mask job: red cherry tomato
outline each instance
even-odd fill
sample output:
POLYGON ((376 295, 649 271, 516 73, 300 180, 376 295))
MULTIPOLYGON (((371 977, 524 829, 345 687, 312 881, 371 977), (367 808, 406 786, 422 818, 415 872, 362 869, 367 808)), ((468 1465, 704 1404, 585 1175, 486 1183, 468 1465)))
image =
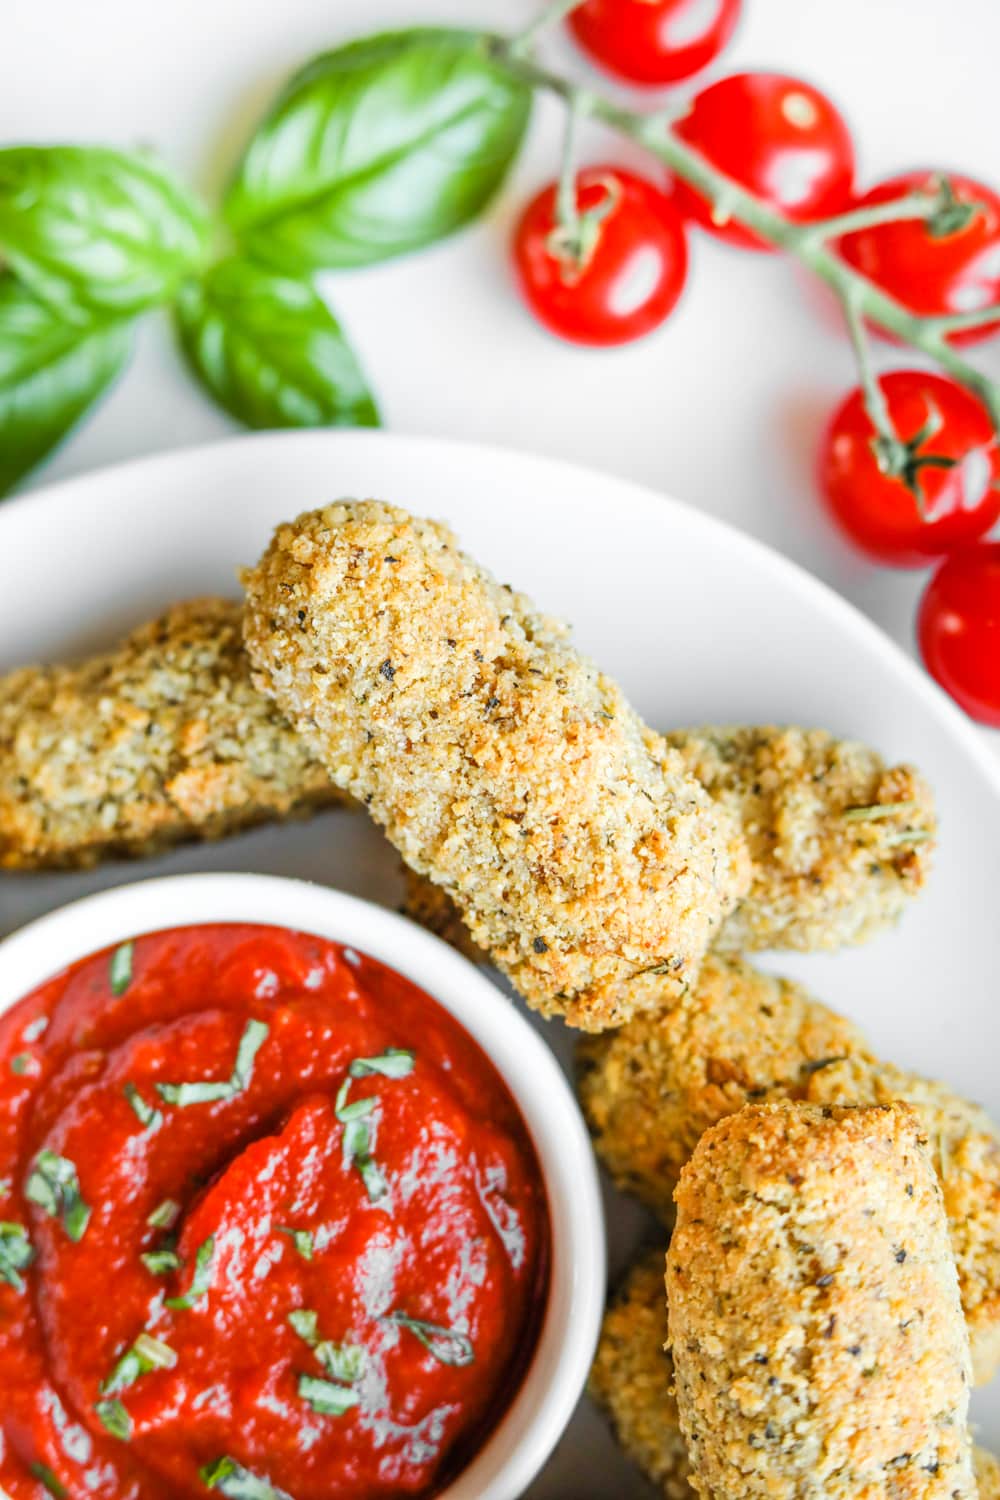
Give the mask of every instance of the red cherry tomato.
POLYGON ((929 558, 977 540, 1000 518, 1000 455, 990 417, 980 402, 962 386, 940 375, 901 369, 882 376, 879 382, 900 444, 889 452, 879 443, 859 388, 854 389, 835 413, 821 448, 820 482, 829 507, 845 532, 862 550, 879 561, 901 566, 925 566, 929 558))
POLYGON ((515 233, 514 260, 522 292, 535 315, 550 330, 568 340, 591 345, 617 345, 644 335, 667 318, 683 289, 688 264, 684 224, 672 201, 651 183, 617 167, 596 166, 579 172, 576 181, 578 231, 568 233, 557 221, 557 186, 548 186, 528 204, 515 233))
POLYGON ((707 65, 725 46, 737 22, 741 0, 586 0, 569 15, 569 25, 583 49, 609 71, 629 81, 647 85, 664 85, 689 77, 707 65))
MULTIPOLYGON (((854 169, 854 147, 845 122, 828 98, 805 82, 779 74, 747 73, 725 77, 695 96, 690 112, 676 125, 676 133, 705 156, 717 168, 794 221, 805 222, 823 218, 845 209, 851 196, 854 169)), ((718 237, 741 247, 763 250, 771 248, 754 233, 733 221, 717 221, 705 197, 680 180, 674 192, 680 209, 718 237)))
MULTIPOLYGON (((925 170, 902 174, 875 186, 856 203, 860 207, 886 202, 918 190, 934 193, 945 183, 954 202, 929 222, 908 220, 872 227, 844 237, 839 246, 843 258, 912 310, 923 315, 943 315, 970 311, 1000 303, 1000 196, 976 180, 955 174, 925 170)), ((953 342, 970 342, 989 336, 1000 326, 999 322, 951 335, 953 342)))
POLYGON ((917 624, 919 644, 925 663, 934 677, 973 718, 1000 729, 1000 542, 987 542, 958 553, 947 559, 933 576, 921 601, 917 624))

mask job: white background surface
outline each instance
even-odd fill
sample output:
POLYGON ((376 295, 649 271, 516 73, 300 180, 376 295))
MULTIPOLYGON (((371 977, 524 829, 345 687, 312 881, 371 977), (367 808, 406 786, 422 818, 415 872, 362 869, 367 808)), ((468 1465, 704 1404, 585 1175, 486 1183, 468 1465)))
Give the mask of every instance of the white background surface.
MULTIPOLYGON (((519 204, 556 170, 561 110, 546 100, 537 111, 527 150, 488 219, 450 242, 407 260, 331 278, 331 300, 361 353, 389 426, 399 431, 470 437, 579 460, 640 480, 732 521, 803 563, 861 606, 908 649, 920 576, 871 567, 847 551, 819 508, 811 478, 815 447, 825 417, 854 376, 840 332, 792 267, 774 258, 745 255, 695 236, 688 293, 672 319, 646 342, 617 351, 587 352, 561 344, 539 331, 517 300, 509 282, 506 241, 519 204)), ((378 27, 436 20, 514 29, 539 10, 537 0, 165 0, 1 0, 0 141, 87 140, 153 146, 211 198, 233 165, 251 127, 286 75, 312 52, 378 27)), ((914 164, 960 168, 994 181, 1000 176, 1000 93, 996 81, 1000 4, 993 0, 745 0, 742 27, 715 72, 761 66, 802 74, 830 92, 855 131, 862 182, 914 164)), ((125 457, 216 437, 231 426, 186 379, 159 317, 147 320, 134 366, 108 402, 33 483, 39 484, 125 457)), ((628 158, 616 141, 595 131, 584 154, 628 158)), ((548 49, 567 66, 586 67, 566 42, 548 49)), ((1000 372, 1000 340, 977 353, 1000 372)))

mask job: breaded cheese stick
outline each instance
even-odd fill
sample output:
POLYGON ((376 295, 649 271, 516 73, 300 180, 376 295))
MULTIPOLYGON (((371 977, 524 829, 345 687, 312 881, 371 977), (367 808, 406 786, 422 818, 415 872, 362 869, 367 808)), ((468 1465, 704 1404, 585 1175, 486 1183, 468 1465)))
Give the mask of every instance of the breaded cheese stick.
POLYGON ((669 1225, 673 1220, 673 1194, 680 1172, 706 1129, 751 1102, 791 1099, 823 1105, 909 1103, 917 1113, 940 1178, 971 1343, 976 1383, 990 1380, 1000 1362, 1000 1136, 984 1111, 944 1086, 876 1059, 860 1031, 793 983, 759 972, 744 962, 715 956, 705 961, 697 984, 683 1002, 644 1014, 612 1034, 582 1041, 578 1050, 578 1093, 599 1155, 619 1187, 640 1197, 669 1225))
POLYGON ((785 726, 738 726, 677 731, 666 736, 708 791, 737 818, 746 838, 752 863, 751 888, 724 925, 715 946, 736 952, 775 947, 810 951, 863 943, 900 917, 908 899, 921 890, 929 872, 936 831, 934 803, 925 779, 907 764, 887 767, 881 757, 862 743, 838 739, 824 730, 785 726))
POLYGON ((694 974, 722 919, 747 887, 749 874, 743 841, 732 819, 683 768, 680 755, 642 725, 614 683, 578 654, 563 634, 461 552, 450 530, 378 502, 343 502, 280 527, 258 567, 247 572, 246 640, 258 684, 278 705, 341 787, 365 803, 410 867, 442 887, 458 906, 474 940, 539 1010, 590 1030, 616 1024, 694 974))
POLYGON ((271 818, 288 816, 344 798, 271 703, 254 689, 241 640, 241 606, 218 598, 173 605, 164 615, 133 632, 115 649, 77 665, 23 668, 0 679, 0 869, 33 869, 91 865, 104 858, 148 855, 183 840, 216 838, 271 818))
POLYGON ((706 1132, 679 1178, 676 1225, 667 1256, 666 1291, 678 1413, 689 1456, 693 1489, 705 1500, 972 1500, 976 1493, 967 1420, 971 1371, 968 1341, 940 1190, 916 1116, 905 1104, 846 1109, 786 1103, 745 1107, 706 1132))
MULTIPOLYGON (((668 1500, 693 1500, 687 1451, 680 1429, 675 1396, 672 1358, 665 1347, 669 1332, 664 1282, 666 1248, 648 1250, 635 1262, 606 1312, 589 1384, 590 1395, 604 1409, 623 1451, 668 1500)), ((980 1500, 1000 1500, 1000 1467, 992 1455, 977 1447, 973 1453, 980 1500)))
POLYGON ((588 1386, 589 1394, 606 1412, 615 1436, 623 1451, 668 1500, 692 1500, 686 1444, 681 1434, 673 1385, 673 1364, 667 1348, 668 1326, 665 1281, 666 1246, 644 1252, 631 1268, 606 1311, 588 1386))
MULTIPOLYGON (((751 887, 721 927, 713 943, 717 950, 735 952, 774 947, 812 951, 863 943, 898 920, 908 900, 921 891, 930 869, 937 824, 932 796, 924 778, 910 765, 887 766, 877 753, 859 742, 839 740, 825 731, 794 726, 739 726, 672 731, 666 738, 705 787, 739 822, 751 856, 751 887)), ((480 957, 446 893, 411 874, 406 908, 410 915, 469 956, 480 957)))

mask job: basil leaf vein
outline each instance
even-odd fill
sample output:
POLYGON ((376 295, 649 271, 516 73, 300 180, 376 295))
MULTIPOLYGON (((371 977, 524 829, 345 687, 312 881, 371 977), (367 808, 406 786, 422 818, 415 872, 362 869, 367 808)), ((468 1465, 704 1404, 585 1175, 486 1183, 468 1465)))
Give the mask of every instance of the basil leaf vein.
POLYGON ((172 296, 180 280, 203 263, 208 245, 208 219, 190 195, 162 166, 142 155, 107 148, 57 145, 53 146, 17 146, 0 151, 0 256, 31 291, 69 320, 89 323, 95 316, 130 315, 172 296))

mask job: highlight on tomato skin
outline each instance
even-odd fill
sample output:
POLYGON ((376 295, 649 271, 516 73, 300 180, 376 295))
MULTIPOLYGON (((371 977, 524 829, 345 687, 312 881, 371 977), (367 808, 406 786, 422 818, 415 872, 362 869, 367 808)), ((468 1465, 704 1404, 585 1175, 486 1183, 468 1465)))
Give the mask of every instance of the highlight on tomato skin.
MULTIPOLYGON (((846 209, 850 205, 855 167, 854 145, 845 121, 829 99, 810 84, 788 75, 761 72, 727 75, 695 96, 689 113, 675 125, 676 134, 703 154, 714 166, 796 223, 825 219, 846 209)), ((741 248, 768 251, 774 248, 742 224, 720 217, 708 200, 684 181, 677 180, 673 195, 682 212, 715 236, 741 248)))
POLYGON ((729 41, 740 14, 742 0, 587 0, 569 14, 568 24, 577 42, 592 60, 612 74, 632 83, 649 86, 667 85, 692 76, 713 60, 729 41))
POLYGON ((991 541, 955 553, 944 562, 931 579, 921 601, 917 619, 917 636, 924 663, 937 681, 971 717, 988 726, 1000 729, 1000 541, 991 541))
MULTIPOLYGON (((1000 303, 1000 196, 990 187, 970 177, 941 169, 923 169, 894 175, 873 187, 855 201, 858 208, 876 205, 917 192, 940 193, 943 185, 948 202, 930 223, 915 218, 866 228, 842 238, 838 247, 842 258, 911 310, 926 317, 972 312, 1000 303)), ((1000 327, 1000 321, 948 335, 950 343, 967 344, 991 337, 1000 327)))
POLYGON ((880 445, 860 387, 853 389, 834 413, 822 440, 819 456, 819 487, 831 514, 851 542, 874 560, 900 567, 924 567, 931 559, 978 540, 1000 517, 1000 451, 988 411, 971 393, 950 378, 924 371, 896 369, 878 380, 899 445, 880 445))
POLYGON ((513 253, 516 275, 523 297, 538 320, 552 332, 569 341, 598 347, 627 343, 652 331, 670 315, 686 283, 688 257, 684 224, 672 200, 653 183, 619 167, 598 165, 583 169, 576 175, 576 208, 579 224, 569 232, 559 224, 556 183, 545 188, 527 205, 515 231, 513 253))

